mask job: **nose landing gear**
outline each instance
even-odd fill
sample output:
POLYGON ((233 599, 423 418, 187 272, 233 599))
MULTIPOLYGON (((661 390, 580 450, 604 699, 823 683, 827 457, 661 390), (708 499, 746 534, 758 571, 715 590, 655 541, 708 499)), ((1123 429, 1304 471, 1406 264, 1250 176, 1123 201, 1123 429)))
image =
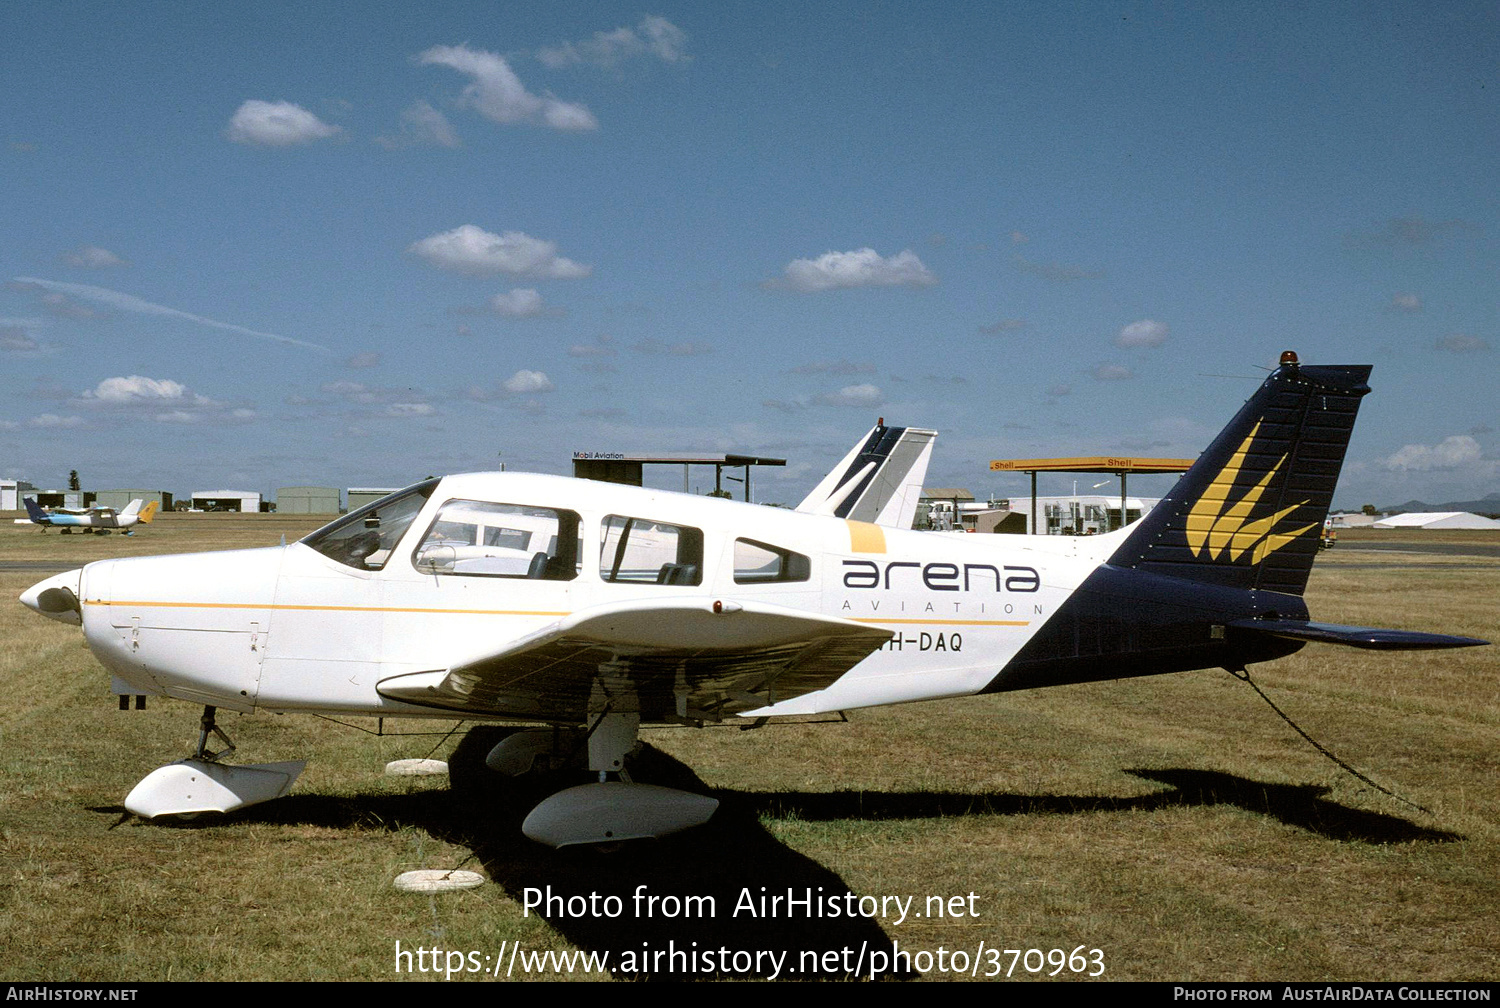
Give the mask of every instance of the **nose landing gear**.
POLYGON ((287 792, 305 767, 305 761, 244 765, 232 765, 219 762, 220 758, 235 750, 234 744, 215 721, 216 707, 206 706, 200 721, 199 739, 194 756, 159 768, 142 779, 124 800, 127 811, 144 818, 171 816, 190 818, 205 812, 227 812, 282 796, 287 792), (210 738, 217 738, 225 747, 215 752, 208 748, 210 738))

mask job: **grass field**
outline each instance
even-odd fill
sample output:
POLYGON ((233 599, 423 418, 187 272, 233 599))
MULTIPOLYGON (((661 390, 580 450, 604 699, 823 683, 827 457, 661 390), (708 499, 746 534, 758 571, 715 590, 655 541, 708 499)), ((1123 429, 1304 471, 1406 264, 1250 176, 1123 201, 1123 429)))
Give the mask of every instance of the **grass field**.
MULTIPOLYGON (((398 972, 397 945, 507 957, 512 949, 609 952, 612 964, 644 950, 758 950, 799 956, 851 949, 932 953, 896 975, 942 980, 961 951, 981 976, 1012 961, 987 949, 1100 950, 1106 980, 1480 980, 1500 977, 1500 662, 1496 648, 1386 655, 1316 645, 1250 673, 1317 740, 1425 813, 1353 779, 1308 746, 1245 685, 1223 672, 1203 672, 855 712, 842 724, 645 732, 642 779, 705 788, 723 801, 719 815, 703 830, 613 854, 549 851, 518 837, 523 797, 436 779, 383 778, 386 760, 433 754, 466 766, 487 744, 457 733, 380 738, 313 717, 222 717, 245 763, 307 757, 310 765, 290 797, 222 818, 161 827, 125 817, 119 802, 145 772, 190 751, 198 709, 158 700, 145 712, 119 712, 78 632, 6 603, 0 615, 0 945, 4 980, 442 979, 442 973, 398 972), (961 916, 790 919, 733 914, 738 897, 764 893, 883 897, 964 897, 961 916), (438 896, 397 893, 390 880, 409 868, 464 866, 491 879, 481 888, 438 896), (621 916, 524 913, 529 888, 560 896, 622 897, 621 916), (715 897, 713 917, 642 917, 631 910, 638 885, 649 895, 715 897)), ((1319 619, 1497 638, 1500 558, 1344 551, 1360 531, 1317 562, 1308 597, 1319 619)), ((321 519, 169 515, 133 538, 43 535, 21 526, 0 527, 0 560, 80 562, 105 556, 272 544, 301 535, 321 519)), ((1402 540, 1495 546, 1500 538, 1480 533, 1402 534, 1402 540)), ((0 570, 0 588, 12 599, 42 573, 0 570)), ((526 970, 526 978, 599 978, 553 966, 526 970)))

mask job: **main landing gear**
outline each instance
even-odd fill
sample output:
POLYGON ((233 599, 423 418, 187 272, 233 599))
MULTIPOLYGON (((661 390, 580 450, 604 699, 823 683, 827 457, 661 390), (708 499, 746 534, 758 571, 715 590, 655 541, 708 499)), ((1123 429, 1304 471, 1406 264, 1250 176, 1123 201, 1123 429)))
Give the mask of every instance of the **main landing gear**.
MULTIPOLYGON (((635 692, 627 676, 605 665, 593 685, 586 739, 588 769, 598 780, 561 790, 539 803, 523 821, 522 830, 527 837, 556 848, 577 845, 608 846, 629 840, 663 837, 707 822, 719 806, 717 799, 672 788, 631 782, 625 760, 637 745, 640 716, 635 711, 635 692)), ((542 757, 554 768, 568 761, 557 743, 577 740, 577 733, 545 728, 515 732, 494 747, 484 761, 488 767, 514 776, 531 769, 542 757)))
POLYGON ((205 812, 226 812, 279 797, 286 793, 305 767, 305 761, 244 765, 225 764, 219 760, 236 748, 215 720, 216 707, 206 706, 200 721, 200 738, 193 756, 157 769, 140 781, 125 799, 125 807, 131 813, 146 818, 173 816, 189 818, 205 812), (217 739, 225 747, 215 752, 209 749, 210 739, 217 739))

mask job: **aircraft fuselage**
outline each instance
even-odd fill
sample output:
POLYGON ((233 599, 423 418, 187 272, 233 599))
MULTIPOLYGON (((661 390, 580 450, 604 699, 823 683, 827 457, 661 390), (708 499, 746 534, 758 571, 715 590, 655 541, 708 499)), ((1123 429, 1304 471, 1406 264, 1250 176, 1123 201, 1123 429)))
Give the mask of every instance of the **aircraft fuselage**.
MULTIPOLYGON (((269 549, 102 561, 84 567, 79 585, 83 626, 92 651, 129 689, 240 710, 303 711, 357 715, 442 714, 380 695, 376 684, 400 675, 445 669, 587 609, 620 601, 688 597, 763 603, 889 630, 889 640, 826 688, 760 705, 757 714, 807 713, 1049 684, 1037 678, 1046 662, 1058 662, 1055 682, 1129 675, 1131 651, 1153 658, 1166 671, 1214 664, 1226 642, 1209 627, 1224 620, 1223 598, 1196 619, 1191 592, 1174 602, 1158 599, 1145 622, 1125 618, 1130 599, 1110 598, 1115 613, 1042 631, 1092 575, 1121 535, 1080 538, 961 535, 907 531, 733 502, 526 474, 469 474, 439 482, 376 570, 334 558, 303 542, 269 549), (538 578, 484 569, 468 574, 462 561, 433 566, 423 551, 456 500, 578 514, 572 577, 538 578), (693 540, 696 585, 627 580, 611 569, 610 523, 622 514, 643 521, 656 535, 693 540), (1000 675, 1038 634, 1057 637, 1044 661, 1000 675), (1115 651, 1119 664, 1072 674, 1067 665, 1115 651)), ((544 705, 494 714, 530 720, 561 715, 544 705)), ((1236 592, 1246 616, 1255 612, 1249 593, 1236 592)), ((467 530, 453 525, 444 534, 466 538, 467 530)), ((648 720, 671 712, 642 710, 648 720)))

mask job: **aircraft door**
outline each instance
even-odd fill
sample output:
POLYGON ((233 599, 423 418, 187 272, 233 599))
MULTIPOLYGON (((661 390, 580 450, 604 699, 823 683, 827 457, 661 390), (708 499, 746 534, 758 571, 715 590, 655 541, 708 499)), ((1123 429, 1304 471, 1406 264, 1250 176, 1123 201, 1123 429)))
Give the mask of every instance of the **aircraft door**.
POLYGON ((381 705, 375 690, 385 649, 384 578, 403 569, 399 549, 439 482, 432 478, 356 510, 285 550, 276 592, 277 630, 262 665, 258 705, 269 709, 368 712, 381 705))

